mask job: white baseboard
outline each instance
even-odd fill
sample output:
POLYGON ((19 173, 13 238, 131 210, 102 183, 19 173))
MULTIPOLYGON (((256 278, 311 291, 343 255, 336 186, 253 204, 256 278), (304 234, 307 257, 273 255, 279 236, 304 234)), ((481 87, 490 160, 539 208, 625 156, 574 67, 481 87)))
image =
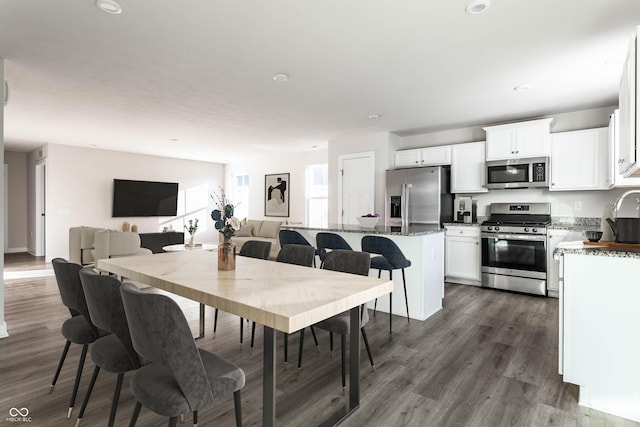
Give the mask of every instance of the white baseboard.
POLYGON ((4 321, 0 323, 0 338, 5 338, 9 336, 6 321, 5 323, 4 321))
POLYGON ((28 252, 28 250, 26 247, 23 247, 19 248, 9 248, 5 250, 5 253, 17 253, 28 252))

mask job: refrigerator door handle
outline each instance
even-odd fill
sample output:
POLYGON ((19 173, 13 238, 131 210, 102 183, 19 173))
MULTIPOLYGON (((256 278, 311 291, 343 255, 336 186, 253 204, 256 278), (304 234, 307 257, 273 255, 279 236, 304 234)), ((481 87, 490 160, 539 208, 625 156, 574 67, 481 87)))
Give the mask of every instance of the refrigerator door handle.
POLYGON ((410 192, 411 184, 402 184, 403 199, 403 203, 402 224, 403 227, 407 227, 409 224, 409 216, 410 196, 410 192))

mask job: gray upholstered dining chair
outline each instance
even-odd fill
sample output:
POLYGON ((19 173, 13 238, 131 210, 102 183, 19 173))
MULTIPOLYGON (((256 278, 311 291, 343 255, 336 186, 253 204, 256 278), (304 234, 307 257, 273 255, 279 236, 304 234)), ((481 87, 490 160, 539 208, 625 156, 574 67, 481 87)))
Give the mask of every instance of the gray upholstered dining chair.
POLYGON ((75 381, 66 418, 70 418, 75 402, 87 352, 89 345, 107 332, 100 330, 92 323, 78 272, 83 268, 80 264, 70 263, 62 258, 53 258, 52 263, 62 302, 69 310, 72 317, 66 320, 62 326, 62 335, 67 339, 48 393, 52 393, 63 365, 71 343, 83 345, 78 365, 75 381))
POLYGON ((236 426, 242 426, 241 399, 240 390, 245 386, 245 372, 233 364, 207 351, 197 347, 184 314, 176 302, 165 295, 140 292, 133 284, 126 283, 121 286, 122 298, 134 348, 141 357, 150 362, 137 370, 131 380, 131 391, 137 402, 129 426, 135 425, 142 406, 160 415, 170 417, 169 426, 176 426, 178 415, 193 412, 193 423, 197 426, 198 412, 201 408, 230 394, 234 395, 236 426))
MULTIPOLYGON (((387 237, 368 235, 363 237, 361 241, 362 251, 377 255, 372 257, 370 263, 370 269, 378 269, 378 277, 380 278, 382 270, 389 271, 389 280, 393 280, 392 275, 393 270, 398 269, 402 270, 402 275, 407 316, 407 321, 410 321, 409 315, 408 300, 405 275, 404 269, 411 266, 411 261, 407 259, 396 243, 387 237)), ((392 298, 393 292, 389 294, 389 333, 392 334, 392 298)), ((374 304, 374 316, 377 305, 377 297, 374 304)))
POLYGON ((340 249, 349 250, 353 250, 343 237, 335 233, 325 232, 320 232, 316 234, 316 244, 319 257, 321 262, 319 267, 322 268, 328 253, 327 249, 332 250, 340 249))
MULTIPOLYGON (((271 242, 267 241, 249 240, 242 245, 239 255, 251 258, 267 260, 271 249, 271 242)), ((240 343, 243 343, 244 319, 240 317, 240 343)), ((214 314, 214 337, 217 329, 218 308, 216 308, 214 314)), ((251 347, 253 347, 255 330, 255 322, 253 322, 252 328, 251 347)))
MULTIPOLYGON (((369 253, 338 249, 327 254, 324 264, 324 269, 329 270, 360 275, 364 276, 368 276, 370 264, 370 257, 369 253)), ((345 366, 346 354, 346 336, 350 334, 350 312, 348 311, 324 320, 313 325, 313 326, 330 332, 330 349, 333 353, 333 333, 341 334, 342 372, 342 386, 346 387, 346 370, 345 366)), ((361 315, 360 330, 372 368, 375 369, 374 363, 364 326, 369 320, 368 311, 365 305, 361 305, 361 315)), ((304 330, 301 331, 299 354, 299 368, 301 364, 304 330)))
POLYGON ((315 255, 319 255, 317 251, 311 244, 302 234, 295 230, 281 229, 278 235, 279 241, 281 248, 287 245, 292 245, 290 244, 309 246, 314 249, 314 256, 312 259, 312 264, 314 268, 316 265, 315 255))
POLYGON ((141 365, 141 361, 133 347, 120 292, 121 282, 113 276, 101 275, 91 268, 83 268, 80 272, 80 276, 92 322, 98 327, 111 333, 96 340, 91 347, 90 354, 95 366, 91 380, 76 423, 77 427, 82 419, 99 373, 101 369, 117 374, 111 409, 108 423, 109 427, 114 425, 118 402, 125 372, 137 370, 141 365))
MULTIPOLYGON (((277 262, 303 266, 312 267, 315 260, 316 251, 315 248, 307 244, 287 244, 282 246, 277 256, 276 261, 277 262)), ((284 362, 288 363, 288 338, 289 334, 285 333, 284 336, 284 362)), ((318 340, 312 327, 313 338, 318 349, 318 340)), ((304 330, 300 330, 300 337, 303 337, 304 330)), ((291 231, 289 230, 280 230, 283 231, 291 231)), ((253 334, 254 330, 252 330, 252 338, 253 334)), ((299 368, 300 366, 300 359, 299 361, 299 368)))

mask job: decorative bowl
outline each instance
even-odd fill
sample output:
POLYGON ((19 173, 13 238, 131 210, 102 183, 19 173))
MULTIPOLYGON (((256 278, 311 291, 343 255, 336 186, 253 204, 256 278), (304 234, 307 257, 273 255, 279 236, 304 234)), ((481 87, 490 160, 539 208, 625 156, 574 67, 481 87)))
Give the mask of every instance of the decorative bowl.
POLYGON ((601 239, 603 232, 601 231, 586 231, 585 234, 589 241, 592 242, 597 242, 601 239))
POLYGON ((375 216, 371 217, 365 217, 367 216, 363 217, 356 217, 357 220, 363 228, 374 228, 378 222, 380 218, 380 217, 375 216))

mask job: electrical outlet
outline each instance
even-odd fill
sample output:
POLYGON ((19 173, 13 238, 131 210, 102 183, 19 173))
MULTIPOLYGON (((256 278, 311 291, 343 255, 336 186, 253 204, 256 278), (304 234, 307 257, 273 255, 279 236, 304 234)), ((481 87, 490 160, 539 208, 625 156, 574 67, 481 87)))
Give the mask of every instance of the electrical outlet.
POLYGON ((582 203, 581 201, 578 201, 574 202, 574 210, 577 211, 581 211, 582 209, 582 203))

